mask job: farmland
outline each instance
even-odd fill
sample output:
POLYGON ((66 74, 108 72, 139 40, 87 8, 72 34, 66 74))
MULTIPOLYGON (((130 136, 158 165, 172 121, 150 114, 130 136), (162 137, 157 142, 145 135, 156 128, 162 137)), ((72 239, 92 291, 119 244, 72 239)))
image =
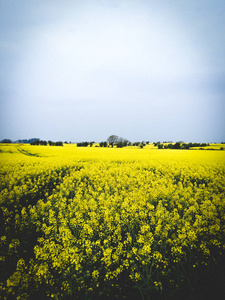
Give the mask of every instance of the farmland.
POLYGON ((200 288, 205 284, 211 283, 211 290, 206 290, 207 296, 211 291, 217 299, 224 288, 220 283, 224 278, 225 226, 225 151, 158 149, 150 144, 141 149, 137 147, 111 148, 89 147, 80 147, 70 144, 60 147, 2 144, 0 148, 1 179, 0 234, 0 295, 4 299, 14 298, 21 299, 49 299, 117 299, 174 299, 188 295, 189 299, 207 299, 200 288))

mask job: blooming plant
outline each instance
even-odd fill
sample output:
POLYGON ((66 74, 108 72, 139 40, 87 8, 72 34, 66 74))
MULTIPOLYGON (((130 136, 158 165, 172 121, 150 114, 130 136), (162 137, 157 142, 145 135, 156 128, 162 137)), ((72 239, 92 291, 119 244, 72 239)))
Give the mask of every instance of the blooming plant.
POLYGON ((20 150, 15 146, 1 146, 0 251, 0 294, 4 300, 13 297, 19 299, 28 299, 36 296, 57 299, 104 299, 113 295, 119 297, 129 297, 132 293, 140 299, 148 299, 153 295, 162 295, 180 288, 186 282, 193 288, 193 278, 210 263, 222 255, 225 249, 225 181, 224 152, 208 151, 203 153, 199 150, 192 151, 178 150, 164 153, 155 149, 123 148, 77 148, 72 145, 68 145, 59 149, 55 147, 44 147, 20 146, 20 150))

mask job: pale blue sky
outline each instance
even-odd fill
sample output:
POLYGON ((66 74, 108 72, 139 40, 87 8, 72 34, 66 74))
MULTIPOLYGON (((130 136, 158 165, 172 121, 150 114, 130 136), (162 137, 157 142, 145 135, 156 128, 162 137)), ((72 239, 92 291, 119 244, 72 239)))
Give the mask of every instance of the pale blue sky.
POLYGON ((36 137, 43 139, 59 140, 76 142, 85 140, 103 141, 112 133, 134 141, 148 140, 153 141, 177 140, 207 142, 225 142, 225 0, 219 0, 161 0, 115 0, 65 1, 53 0, 44 1, 36 0, 0 0, 0 129, 0 139, 9 138, 13 140, 36 137))

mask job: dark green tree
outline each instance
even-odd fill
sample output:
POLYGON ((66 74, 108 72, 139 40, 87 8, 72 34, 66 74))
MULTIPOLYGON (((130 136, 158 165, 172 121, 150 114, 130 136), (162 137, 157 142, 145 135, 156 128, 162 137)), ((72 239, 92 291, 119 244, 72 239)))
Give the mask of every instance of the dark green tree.
POLYGON ((107 141, 111 146, 115 145, 113 144, 119 141, 119 137, 116 135, 112 135, 108 137, 107 141))

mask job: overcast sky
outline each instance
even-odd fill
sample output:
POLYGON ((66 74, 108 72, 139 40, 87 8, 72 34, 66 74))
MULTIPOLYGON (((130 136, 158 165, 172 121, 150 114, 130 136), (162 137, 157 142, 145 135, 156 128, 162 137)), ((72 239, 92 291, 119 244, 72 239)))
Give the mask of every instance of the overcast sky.
POLYGON ((218 142, 225 141, 225 0, 109 0, 63 0, 0 0, 0 139, 9 138, 13 140, 34 137, 45 139, 68 141, 102 141, 107 139, 109 135, 115 134, 131 141, 179 141, 218 142))

